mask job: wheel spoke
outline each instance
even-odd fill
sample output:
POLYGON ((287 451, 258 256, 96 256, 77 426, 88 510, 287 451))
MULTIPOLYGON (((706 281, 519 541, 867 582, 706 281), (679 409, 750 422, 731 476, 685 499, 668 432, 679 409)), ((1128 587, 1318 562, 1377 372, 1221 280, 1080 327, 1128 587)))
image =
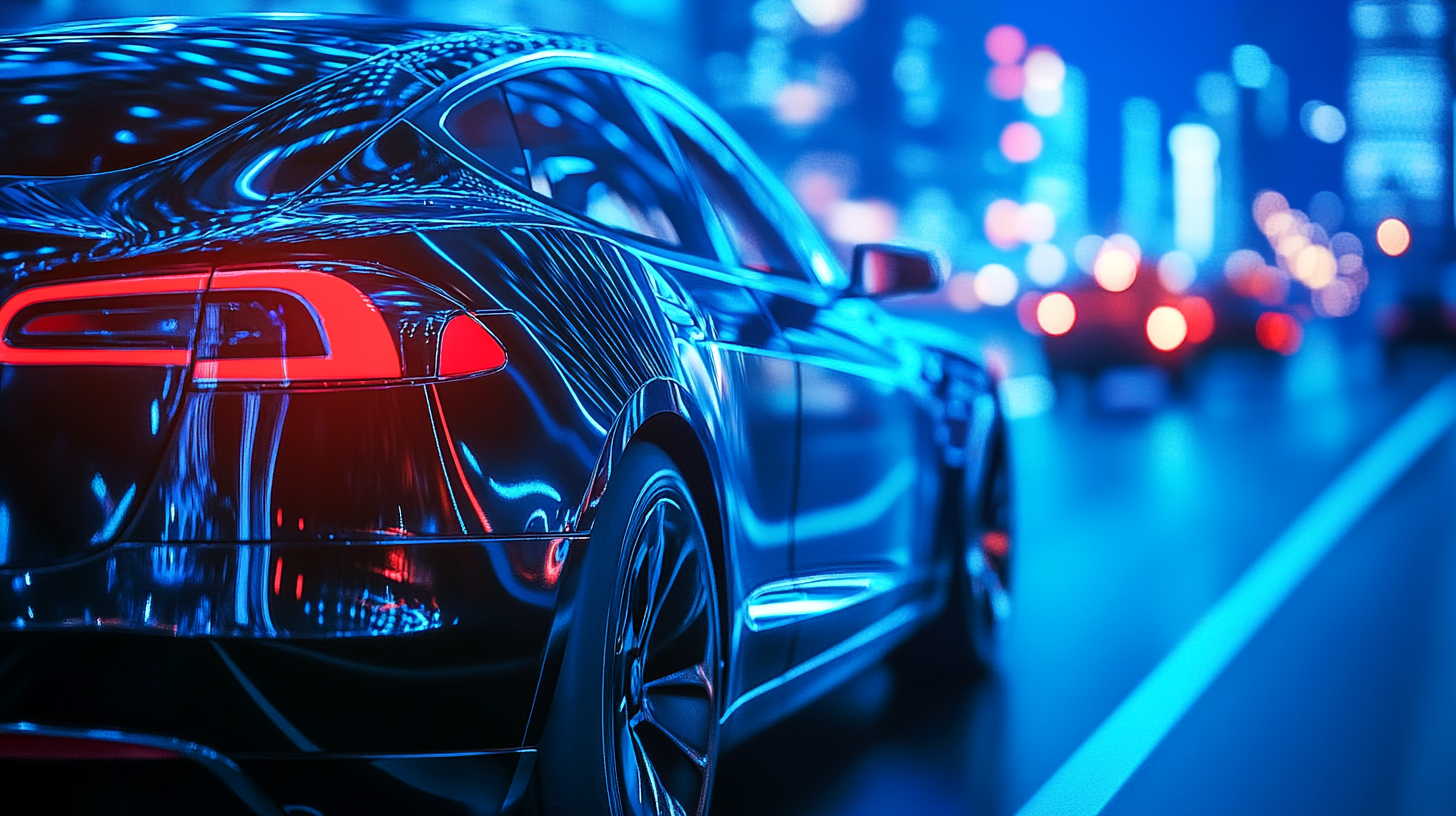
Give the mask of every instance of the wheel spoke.
MULTIPOLYGON (((643 643, 652 643, 657 621, 668 602, 671 594, 683 572, 683 568, 694 555, 692 548, 684 545, 679 551, 667 580, 659 586, 659 594, 653 598, 653 610, 646 630, 643 636, 643 643)), ((688 614, 684 618, 684 623, 659 644, 653 645, 664 645, 672 641, 696 619, 701 602, 701 588, 698 581, 694 580, 694 603, 688 614)), ((698 577, 695 572, 690 576, 694 579, 698 577)))
POLYGON ((640 724, 651 725, 659 734, 663 736, 698 769, 704 769, 707 765, 707 758, 705 754, 691 746, 671 728, 657 718, 649 706, 644 706, 644 716, 639 720, 640 724))
POLYGON ((649 691, 654 691, 671 688, 698 688, 711 697, 713 691, 711 682, 707 678, 702 665, 696 665, 644 683, 644 688, 649 691))
POLYGON ((631 732, 631 740, 636 754, 638 771, 644 777, 651 795, 653 814, 672 814, 683 813, 682 809, 667 790, 663 780, 640 738, 635 732, 631 732))
POLYGON ((618 759, 625 794, 628 802, 641 802, 643 791, 643 764, 640 747, 629 725, 625 725, 619 729, 617 744, 618 759))
POLYGON ((662 578, 665 543, 665 511, 663 502, 657 502, 651 511, 643 532, 644 543, 643 568, 646 572, 647 582, 642 598, 633 600, 641 602, 639 631, 639 644, 645 645, 650 635, 651 623, 656 611, 656 602, 662 578))

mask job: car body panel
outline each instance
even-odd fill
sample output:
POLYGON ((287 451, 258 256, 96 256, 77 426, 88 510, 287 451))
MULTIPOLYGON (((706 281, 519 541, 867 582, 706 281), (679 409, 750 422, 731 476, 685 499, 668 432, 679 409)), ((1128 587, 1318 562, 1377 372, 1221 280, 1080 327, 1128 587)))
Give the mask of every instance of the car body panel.
MULTIPOLYGON (((884 653, 938 607, 947 573, 939 510, 981 458, 969 414, 995 387, 972 360, 910 339, 870 300, 840 296, 844 279, 815 235, 791 239, 808 276, 796 281, 737 266, 696 182, 684 188, 713 244, 695 256, 576 216, 469 154, 441 130, 449 106, 495 81, 550 67, 607 71, 618 77, 677 173, 690 176, 654 114, 653 92, 714 130, 725 127, 709 111, 648 69, 588 39, 517 30, 440 32, 395 44, 175 155, 135 168, 69 178, 0 180, 0 234, 7 242, 0 297, 46 283, 197 271, 306 267, 335 275, 382 276, 398 285, 391 308, 415 296, 474 317, 507 352, 505 368, 475 376, 376 383, 208 384, 171 369, 68 370, 38 385, 43 369, 0 364, 0 435, 53 424, 98 422, 105 440, 62 427, 23 444, 64 453, 37 484, 22 484, 25 470, 0 465, 0 509, 26 503, 0 535, 14 556, 0 561, 0 654, 36 654, 28 669, 4 662, 0 720, 169 734, 259 763, 289 756, 472 754, 530 751, 548 712, 582 554, 594 545, 592 522, 623 450, 641 439, 662 446, 684 470, 717 551, 727 661, 723 737, 741 740, 884 653), (115 509, 121 485, 135 485, 131 512, 115 509)), ((729 150, 747 151, 735 135, 722 133, 729 150)), ((780 228, 808 229, 800 213, 780 228)), ((519 764, 508 784, 519 796, 519 764)))

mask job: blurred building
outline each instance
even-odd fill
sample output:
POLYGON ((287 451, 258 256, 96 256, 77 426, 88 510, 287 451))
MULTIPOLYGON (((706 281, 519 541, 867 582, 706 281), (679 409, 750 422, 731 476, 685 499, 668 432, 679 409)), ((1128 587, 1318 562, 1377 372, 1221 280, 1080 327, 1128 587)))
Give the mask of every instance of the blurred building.
MULTIPOLYGON (((1389 300, 1437 296, 1440 286, 1440 266, 1450 260, 1453 209, 1451 200, 1452 114, 1449 76, 1451 44, 1446 6, 1435 0, 1357 0, 1350 6, 1350 23, 1355 45, 1349 85, 1349 139, 1344 170, 1352 224, 1359 232, 1373 235, 1382 219, 1398 218, 1411 228, 1409 250, 1398 259, 1382 260, 1373 268, 1379 295, 1389 300)), ((1318 108, 1300 111, 1307 128, 1344 130, 1344 122, 1318 120, 1326 111, 1318 108)))

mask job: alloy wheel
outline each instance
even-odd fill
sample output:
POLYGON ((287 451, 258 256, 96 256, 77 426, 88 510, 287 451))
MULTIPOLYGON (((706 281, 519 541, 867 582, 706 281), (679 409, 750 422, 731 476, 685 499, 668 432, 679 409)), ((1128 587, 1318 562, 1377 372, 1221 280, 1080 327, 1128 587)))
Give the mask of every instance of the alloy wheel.
POLYGON ((609 642, 608 701, 618 785, 618 813, 622 816, 650 816, 706 813, 717 746, 718 710, 717 670, 719 663, 718 613, 709 553, 702 525, 683 496, 668 488, 646 504, 626 566, 614 635, 609 642))

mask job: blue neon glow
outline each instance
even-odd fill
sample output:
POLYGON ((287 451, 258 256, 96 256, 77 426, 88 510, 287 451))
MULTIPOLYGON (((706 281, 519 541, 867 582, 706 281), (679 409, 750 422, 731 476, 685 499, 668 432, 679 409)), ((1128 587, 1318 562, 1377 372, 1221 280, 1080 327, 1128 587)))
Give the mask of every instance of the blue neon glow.
POLYGON ((98 544, 108 541, 114 537, 118 531, 120 525, 125 519, 131 503, 135 496, 137 486, 133 483, 124 494, 102 527, 91 539, 91 544, 98 544))
POLYGON ((220 91, 231 93, 237 92, 237 87, 230 83, 212 77, 205 76, 197 78, 199 83, 220 91))
POLYGON ((158 109, 148 106, 138 105, 130 107, 128 111, 130 115, 138 118, 151 119, 159 117, 161 113, 158 109))
POLYGON ((5 564, 8 560, 9 552, 10 530, 10 517, 8 508, 4 503, 0 503, 0 565, 5 564))
POLYGON ((28 94, 19 98, 18 103, 22 105, 30 105, 43 104, 48 101, 48 96, 41 94, 28 94))
POLYGON ((1449 376, 1433 388, 1380 437, 1313 502, 1139 684, 1018 812, 1018 816, 1099 813, 1286 599, 1358 521, 1432 445, 1456 423, 1456 375, 1449 376))
POLYGON ((97 473, 93 478, 90 485, 92 491, 99 501, 105 501, 108 492, 107 487, 101 474, 97 473))
POLYGON ((492 478, 488 481, 492 490, 502 497, 508 500, 516 500, 535 495, 542 495, 557 501, 562 500, 559 492, 548 484, 539 480, 529 480, 513 483, 501 483, 492 478))
POLYGON ((159 428, 159 423, 160 417, 159 404, 159 400, 153 400, 150 409, 150 427, 152 435, 157 435, 159 428))
POLYGON ((282 148, 273 148, 257 159, 244 170, 235 183, 235 189, 238 194, 246 198, 257 201, 267 201, 267 196, 259 193, 253 189, 252 185, 260 173, 282 152, 282 148))
POLYGON ((215 59, 205 55, 187 51, 179 51, 175 53, 179 59, 201 65, 213 66, 217 64, 215 59))
POLYGON ((61 121, 61 117, 57 114, 51 113, 46 113, 35 117, 36 122, 43 125, 50 125, 59 123, 61 121))
POLYGON ((115 132, 113 139, 122 144, 135 144, 137 140, 136 134, 132 131, 124 129, 115 132))
POLYGON ((238 69, 232 68, 228 68, 223 70, 226 75, 235 79, 252 84, 263 84, 267 81, 260 76, 238 69))
POLYGON ((459 443, 461 451, 470 467, 479 475, 483 475, 482 469, 477 459, 473 453, 465 443, 459 443))

